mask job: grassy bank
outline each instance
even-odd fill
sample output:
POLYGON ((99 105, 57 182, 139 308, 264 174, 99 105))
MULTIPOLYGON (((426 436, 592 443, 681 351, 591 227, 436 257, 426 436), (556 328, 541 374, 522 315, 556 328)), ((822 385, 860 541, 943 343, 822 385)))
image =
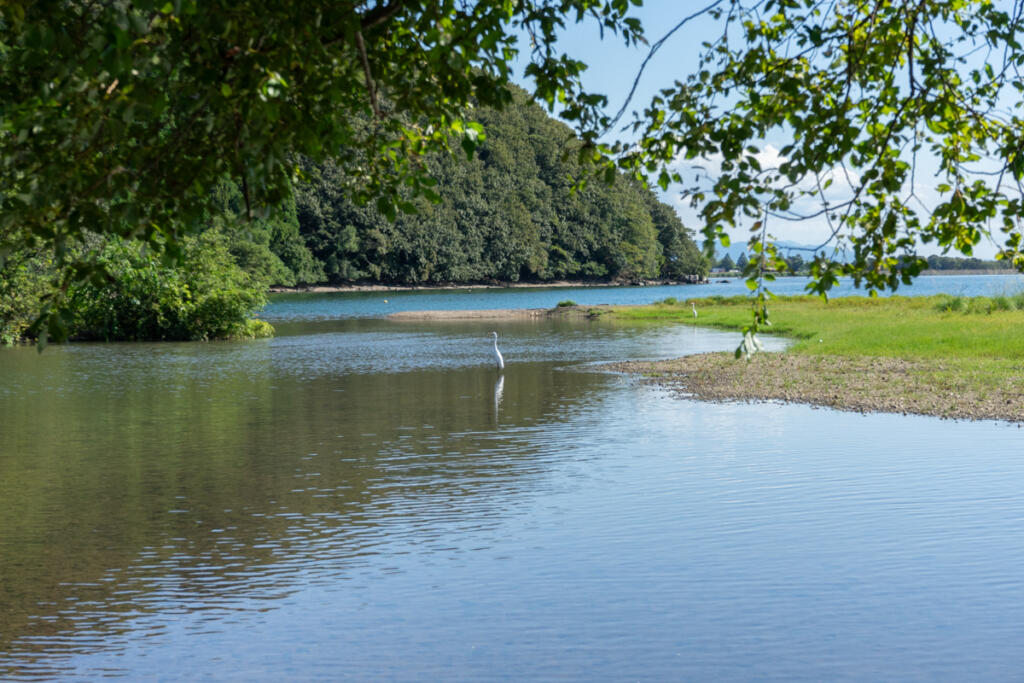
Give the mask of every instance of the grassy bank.
MULTIPOLYGON (((851 410, 904 412, 962 418, 1024 421, 1024 295, 1010 297, 968 298, 947 296, 878 298, 850 297, 825 302, 813 297, 782 297, 771 306, 772 332, 796 340, 785 353, 756 356, 751 362, 735 361, 732 354, 709 354, 662 362, 617 364, 616 369, 639 372, 660 383, 709 400, 788 400, 851 410)), ((749 302, 742 297, 695 300, 699 316, 695 321, 689 302, 664 302, 648 306, 616 308, 614 314, 618 319, 638 321, 668 321, 737 330, 749 320, 749 302)))

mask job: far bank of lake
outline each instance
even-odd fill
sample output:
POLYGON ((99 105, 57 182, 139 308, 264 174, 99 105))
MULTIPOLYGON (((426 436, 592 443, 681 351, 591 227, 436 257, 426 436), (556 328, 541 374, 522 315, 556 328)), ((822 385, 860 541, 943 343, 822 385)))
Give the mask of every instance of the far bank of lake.
MULTIPOLYGON (((685 300, 704 297, 747 295, 745 280, 718 278, 706 284, 678 285, 597 287, 593 286, 524 286, 508 288, 472 288, 354 291, 301 292, 270 294, 270 304, 260 316, 279 327, 279 323, 312 318, 322 320, 355 317, 380 317, 399 311, 514 309, 552 308, 565 300, 588 306, 605 304, 617 306, 650 304, 669 297, 685 300)), ((1024 289, 1024 275, 920 276, 910 287, 902 287, 895 293, 910 296, 928 296, 943 293, 967 296, 989 296, 1015 293, 1024 289)), ((771 290, 780 295, 803 295, 809 279, 804 277, 784 277, 771 284, 771 290)), ((831 294, 835 297, 865 295, 848 279, 843 279, 831 294)))

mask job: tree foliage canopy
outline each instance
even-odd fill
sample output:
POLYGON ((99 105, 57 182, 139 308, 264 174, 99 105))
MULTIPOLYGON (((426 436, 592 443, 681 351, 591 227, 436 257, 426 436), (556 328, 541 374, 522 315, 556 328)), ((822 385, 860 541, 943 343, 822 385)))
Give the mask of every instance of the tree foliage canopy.
POLYGON ((583 140, 580 157, 655 178, 663 187, 682 182, 680 160, 701 164, 710 172, 686 190, 700 211, 707 240, 727 242, 726 230, 741 225, 752 230, 751 288, 760 293, 752 331, 767 321, 767 280, 782 266, 767 226, 783 220, 819 218, 830 223, 835 243, 849 248, 853 258, 837 259, 818 251, 811 266, 815 290, 823 294, 844 274, 873 290, 907 284, 927 263, 916 252, 922 242, 969 255, 984 238, 996 241, 1001 258, 1024 270, 1021 178, 1024 172, 1024 127, 1021 120, 1022 2, 982 0, 710 0, 700 13, 718 18, 720 30, 684 79, 666 87, 634 121, 635 137, 619 145, 598 142, 609 123, 603 97, 583 91, 578 77, 586 65, 557 51, 557 33, 569 24, 589 18, 630 45, 643 40, 641 26, 627 13, 636 0, 395 0, 283 3, 264 0, 11 0, 0 7, 0 107, 0 259, 24 244, 48 244, 64 279, 57 291, 88 274, 88 263, 67 256, 89 230, 137 238, 175 254, 187 233, 197 229, 217 182, 232 176, 240 186, 247 212, 287 197, 299 153, 319 162, 332 158, 350 195, 390 218, 438 195, 424 158, 455 143, 471 155, 484 132, 466 112, 476 104, 502 106, 511 101, 511 62, 520 52, 518 36, 528 36, 533 96, 576 125, 583 140), (766 141, 784 139, 779 164, 762 164, 766 141))
POLYGON ((406 205, 406 194, 434 196, 433 181, 419 166, 425 152, 446 148, 453 138, 471 153, 481 130, 464 117, 471 103, 501 105, 510 100, 511 61, 518 54, 517 33, 531 36, 529 72, 540 100, 565 104, 567 117, 585 124, 597 117, 603 98, 581 92, 577 77, 584 65, 555 51, 556 32, 568 22, 591 18, 630 43, 640 38, 640 24, 626 17, 627 0, 397 0, 285 3, 262 0, 11 0, 0 6, 0 137, 3 147, 0 157, 0 259, 24 244, 52 246, 62 278, 57 293, 88 274, 96 260, 70 258, 89 230, 140 239, 155 249, 179 256, 183 235, 198 230, 217 182, 232 176, 242 188, 248 211, 283 201, 296 174, 296 153, 320 160, 346 154, 338 160, 352 195, 361 201, 373 200, 389 218, 406 205))
POLYGON ((479 107, 472 114, 488 133, 472 160, 435 153, 423 158, 443 200, 435 205, 421 198, 410 199, 415 210, 390 220, 372 205, 361 206, 345 191, 344 170, 334 163, 305 163, 302 170, 309 181, 297 185, 295 201, 300 233, 329 281, 336 284, 357 280, 371 280, 396 284, 469 283, 488 280, 540 282, 566 278, 629 281, 661 277, 675 279, 707 275, 707 263, 673 209, 657 200, 651 191, 626 176, 612 184, 592 183, 572 192, 573 179, 583 172, 575 157, 580 144, 570 129, 549 116, 517 87, 512 102, 501 108, 479 107))
MULTIPOLYGON (((822 247, 845 248, 851 257, 842 260, 819 250, 811 264, 812 290, 824 294, 844 274, 873 291, 909 283, 928 263, 917 252, 923 243, 968 254, 983 240, 990 239, 998 246, 998 256, 1024 271, 1022 176, 1024 172, 1024 123, 1022 119, 1024 3, 983 0, 920 0, 913 2, 830 0, 718 0, 704 10, 719 20, 720 32, 705 43, 703 54, 688 77, 661 91, 633 124, 640 143, 618 147, 624 167, 656 174, 661 183, 683 182, 680 161, 715 169, 686 188, 702 219, 707 240, 729 241, 725 230, 738 226, 751 228, 751 250, 759 256, 753 288, 763 290, 765 271, 782 269, 767 223, 818 218, 829 223, 832 237, 822 247), (767 141, 783 140, 778 164, 762 164, 767 141)), ((763 293, 753 328, 767 320, 766 297, 763 293)))

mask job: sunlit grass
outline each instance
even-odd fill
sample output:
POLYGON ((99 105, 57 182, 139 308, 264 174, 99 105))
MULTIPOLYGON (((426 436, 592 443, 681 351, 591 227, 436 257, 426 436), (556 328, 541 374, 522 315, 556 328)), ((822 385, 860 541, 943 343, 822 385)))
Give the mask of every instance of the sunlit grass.
MULTIPOLYGON (((815 297, 785 297, 774 300, 769 308, 772 325, 767 331, 797 340, 789 352, 801 354, 887 357, 957 361, 975 359, 1018 360, 1024 357, 1024 295, 1013 295, 992 298, 939 296, 890 298, 846 297, 825 301, 815 297)), ((615 308, 616 318, 632 320, 669 320, 737 331, 750 320, 750 301, 745 297, 711 297, 703 299, 661 302, 648 306, 615 308), (696 301, 698 318, 693 317, 690 301, 696 301)))
MULTIPOLYGON (((787 297, 774 300, 769 309, 772 333, 796 340, 785 354, 757 354, 749 363, 735 360, 732 353, 705 354, 655 362, 620 364, 623 371, 655 374, 668 386, 681 386, 687 394, 713 400, 748 399, 797 401, 847 410, 929 414, 950 418, 1024 420, 1024 295, 987 298, 940 295, 931 297, 839 298, 827 302, 815 297, 787 297)), ((694 318, 690 301, 669 300, 647 306, 615 308, 614 317, 624 321, 656 324, 670 321, 726 329, 738 332, 751 318, 750 300, 744 297, 695 299, 698 316, 694 318)))

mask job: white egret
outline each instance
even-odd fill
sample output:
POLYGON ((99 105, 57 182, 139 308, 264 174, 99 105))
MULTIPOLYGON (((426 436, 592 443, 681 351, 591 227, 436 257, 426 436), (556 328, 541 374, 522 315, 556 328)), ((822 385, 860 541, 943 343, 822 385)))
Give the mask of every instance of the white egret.
POLYGON ((502 355, 499 350, 497 344, 497 340, 498 336, 496 331, 492 332, 494 345, 493 348, 493 353, 497 367, 501 371, 504 367, 504 361, 502 355))
POLYGON ((696 319, 698 316, 697 310, 695 306, 695 302, 691 302, 692 311, 693 313, 693 317, 696 319))

